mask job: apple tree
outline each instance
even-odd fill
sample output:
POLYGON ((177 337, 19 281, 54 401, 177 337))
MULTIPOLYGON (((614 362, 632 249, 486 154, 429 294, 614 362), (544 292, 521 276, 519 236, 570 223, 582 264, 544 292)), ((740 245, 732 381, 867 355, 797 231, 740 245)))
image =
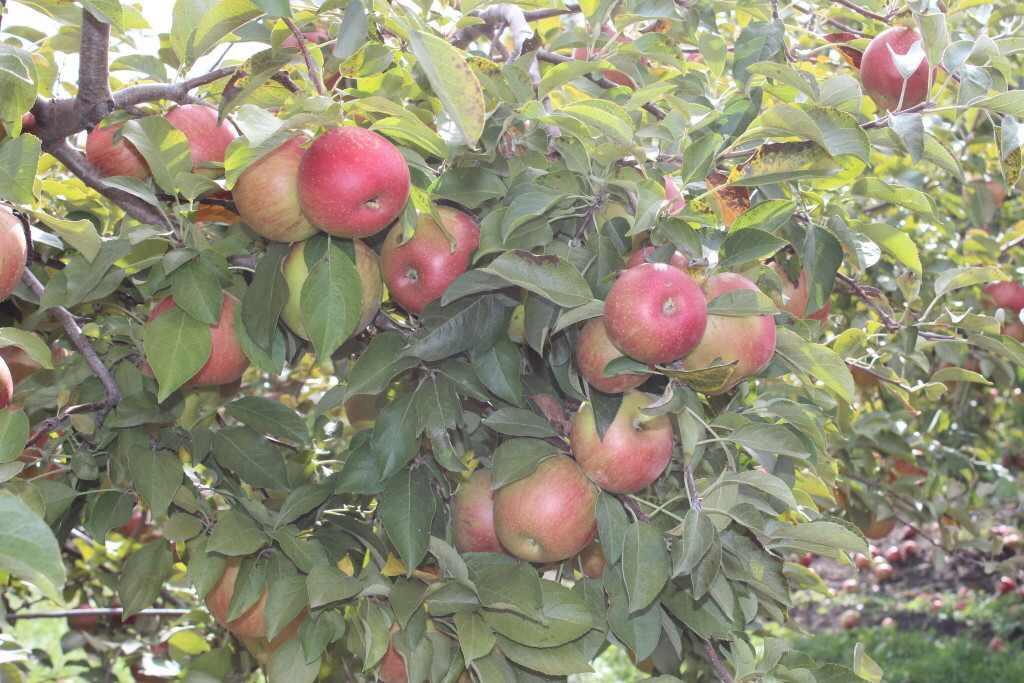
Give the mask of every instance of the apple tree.
POLYGON ((1024 213, 1016 195, 1024 142, 1019 3, 857 0, 490 2, 182 0, 167 5, 116 0, 2 2, 0 106, 0 569, 5 579, 2 678, 43 671, 95 680, 243 680, 259 671, 271 681, 556 681, 584 671, 611 644, 664 681, 878 681, 877 667, 859 651, 848 666, 817 663, 763 633, 765 623, 786 621, 793 591, 816 581, 792 556, 809 552, 846 562, 899 520, 924 528, 939 520, 936 548, 984 539, 997 506, 1019 504, 1024 287, 1016 281, 1024 213), (45 618, 66 617, 73 637, 55 641, 45 618))

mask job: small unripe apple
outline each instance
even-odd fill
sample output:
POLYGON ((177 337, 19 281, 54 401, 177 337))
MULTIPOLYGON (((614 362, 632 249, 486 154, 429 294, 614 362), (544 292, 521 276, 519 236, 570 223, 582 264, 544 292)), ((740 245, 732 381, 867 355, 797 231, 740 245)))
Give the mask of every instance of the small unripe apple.
POLYGON ((861 621, 861 612, 851 609, 843 611, 839 618, 839 623, 842 629, 846 630, 850 630, 857 627, 861 621))
POLYGON ((401 243, 403 229, 399 223, 391 229, 381 250, 381 268, 392 299, 408 312, 419 315, 432 302, 441 298, 447 287, 468 269, 473 254, 479 245, 480 231, 476 221, 468 214, 446 206, 437 206, 437 213, 443 225, 443 230, 430 214, 420 214, 414 236, 405 243, 401 243), (448 238, 454 239, 454 250, 448 238))
POLYGON ((904 557, 899 547, 895 546, 891 546, 886 549, 883 556, 889 564, 898 564, 904 561, 904 557))
POLYGON ((985 286, 983 290, 987 300, 994 308, 1004 308, 1015 313, 1024 309, 1024 287, 1021 283, 1010 281, 1000 281, 1002 282, 991 283, 985 286))
POLYGON ((603 317, 591 318, 584 326, 578 339, 576 350, 576 360, 581 376, 592 386, 603 393, 620 393, 637 387, 650 377, 645 373, 627 373, 608 377, 604 375, 604 370, 608 363, 617 358, 624 356, 614 345, 608 336, 603 317))
MULTIPOLYGON (((706 330, 699 344, 683 361, 687 369, 696 370, 711 366, 717 361, 727 363, 735 361, 731 375, 718 386, 704 392, 714 394, 727 392, 745 379, 757 375, 771 362, 776 346, 776 327, 772 315, 738 316, 709 315, 706 330)), ((734 273, 720 273, 711 277, 705 282, 704 289, 708 303, 729 292, 745 289, 756 292, 760 291, 756 285, 744 276, 734 273)))
POLYGON ((865 554, 858 553, 854 555, 853 561, 855 566, 861 571, 865 571, 871 568, 871 561, 865 554))
POLYGON ((87 135, 85 151, 87 160, 105 177, 116 176, 126 176, 145 180, 151 174, 146 160, 128 139, 113 140, 121 125, 117 124, 106 127, 95 126, 87 135))
POLYGON ((886 562, 881 562, 883 563, 876 564, 873 570, 873 575, 877 582, 881 583, 889 580, 892 578, 894 571, 892 566, 886 562))
POLYGON ((224 162, 227 146, 238 136, 233 127, 226 120, 218 123, 218 113, 216 109, 203 105, 188 104, 177 106, 168 111, 165 117, 168 122, 183 133, 188 141, 194 171, 210 174, 216 174, 217 170, 200 168, 205 164, 220 164, 224 162))
POLYGON ((1013 592, 1017 587, 1016 581, 1012 578, 1008 576, 1001 576, 998 581, 996 590, 999 595, 1004 595, 1013 592))
POLYGON ((479 469, 460 485, 452 503, 452 524, 455 547, 461 552, 485 552, 500 553, 504 552, 495 532, 494 517, 494 504, 491 473, 487 470, 479 469))
POLYGON ((573 418, 571 436, 572 451, 579 465, 590 479, 605 491, 622 494, 638 492, 653 483, 665 470, 671 460, 673 447, 673 426, 668 416, 646 417, 641 411, 655 401, 655 397, 636 391, 630 391, 624 395, 614 419, 601 438, 598 433, 595 415, 591 403, 584 403, 573 418))
MULTIPOLYGON (((711 201, 726 228, 731 227, 737 217, 750 208, 750 191, 747 187, 729 186, 718 189, 710 194, 711 201)), ((724 173, 716 171, 705 179, 709 189, 714 189, 726 184, 728 179, 724 173)))
POLYGON ((700 342, 708 322, 707 303, 703 292, 690 277, 679 269, 666 264, 645 263, 622 271, 610 290, 606 299, 604 313, 606 331, 613 344, 626 355, 648 364, 670 363, 690 353, 700 342))
MULTIPOLYGON (((372 322, 379 310, 383 296, 383 283, 379 261, 376 253, 360 240, 353 240, 354 263, 361 283, 361 297, 360 320, 354 334, 362 331, 372 322)), ((306 242, 302 241, 293 245, 283 264, 283 270, 288 289, 288 298, 281 314, 281 318, 291 331, 301 338, 309 340, 302 321, 301 293, 310 271, 307 263, 305 250, 306 242)))
POLYGON ((579 556, 582 571, 585 576, 593 579, 597 579, 603 576, 607 563, 601 544, 595 541, 582 550, 579 556))
POLYGON ((560 561, 576 555, 593 540, 596 530, 596 509, 598 490, 587 478, 576 462, 564 455, 554 455, 540 463, 532 474, 497 490, 495 497, 494 519, 498 539, 506 550, 520 559, 539 563, 560 561))
POLYGON ((232 195, 240 216, 249 228, 266 239, 284 242, 294 242, 306 239, 317 232, 302 213, 298 198, 298 169, 305 151, 304 146, 309 140, 303 136, 295 136, 251 165, 242 173, 232 191, 232 195))
POLYGON ((921 42, 921 37, 915 29, 907 27, 893 27, 877 35, 869 44, 863 53, 860 69, 861 79, 865 93, 870 96, 881 109, 892 111, 898 109, 902 92, 902 109, 913 107, 925 101, 928 95, 929 75, 930 69, 927 58, 923 58, 920 64, 907 80, 904 93, 904 80, 893 58, 893 54, 904 55, 910 51, 914 44, 921 42))
POLYGON ((333 129, 321 135, 310 145, 299 166, 299 200, 306 218, 316 227, 331 234, 344 237, 368 237, 382 230, 399 216, 410 194, 410 175, 407 163, 399 150, 389 140, 374 132, 353 125, 333 129))
POLYGON ((810 294, 806 271, 801 269, 796 283, 790 280, 787 274, 780 264, 773 262, 772 266, 778 275, 782 283, 781 296, 776 298, 776 304, 780 310, 786 311, 795 318, 806 318, 816 320, 826 320, 830 311, 831 301, 826 301, 824 306, 809 313, 807 309, 810 294))
POLYGON ((0 205, 0 301, 7 299, 19 283, 25 270, 28 254, 28 246, 23 226, 20 220, 5 206, 0 205))
MULTIPOLYGON (((220 316, 217 324, 210 327, 211 335, 211 353, 207 362, 186 385, 191 387, 227 385, 240 379, 249 365, 249 360, 243 352, 235 326, 235 312, 240 303, 234 295, 224 292, 220 316)), ((169 310, 175 305, 173 297, 166 297, 150 312, 149 321, 153 320, 169 310)))

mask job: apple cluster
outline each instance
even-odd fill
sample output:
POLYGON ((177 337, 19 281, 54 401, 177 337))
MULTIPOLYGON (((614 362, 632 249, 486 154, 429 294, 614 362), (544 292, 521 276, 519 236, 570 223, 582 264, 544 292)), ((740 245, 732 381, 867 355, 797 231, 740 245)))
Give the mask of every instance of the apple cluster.
MULTIPOLYGON (((5 206, 0 206, 0 303, 8 298, 21 280, 26 265, 28 254, 28 247, 22 222, 5 206)), ((14 380, 10 369, 4 359, 0 356, 0 409, 4 409, 10 404, 14 390, 14 380)))

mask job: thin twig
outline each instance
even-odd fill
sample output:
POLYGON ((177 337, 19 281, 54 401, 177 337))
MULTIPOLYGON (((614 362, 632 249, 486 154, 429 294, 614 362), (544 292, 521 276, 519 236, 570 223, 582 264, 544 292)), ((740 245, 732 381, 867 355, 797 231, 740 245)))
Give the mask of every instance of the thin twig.
MULTIPOLYGON (((5 619, 12 621, 30 619, 55 619, 60 618, 97 616, 98 617, 121 616, 126 612, 123 608, 87 608, 25 613, 21 614, 11 613, 5 615, 5 619)), ((129 618, 137 616, 183 616, 193 611, 188 609, 158 608, 151 608, 132 613, 129 618)))
MULTIPOLYGON (((122 394, 111 372, 104 364, 91 344, 86 338, 74 317, 65 307, 55 306, 48 309, 52 314, 62 325, 71 342, 82 355, 92 372, 100 381, 104 388, 106 398, 101 407, 97 409, 97 425, 101 424, 109 411, 121 401, 122 394)), ((30 270, 26 268, 22 280, 35 295, 41 299, 45 289, 43 285, 30 270)))
POLYGON ((713 644, 709 641, 704 641, 704 651, 710 663, 716 674, 722 683, 734 683, 733 677, 722 661, 718 653, 713 644))
POLYGON ((577 13, 581 11, 580 5, 568 3, 562 8, 536 10, 524 13, 524 18, 528 21, 537 21, 551 17, 577 13))
POLYGON ((902 326, 887 313, 874 299, 865 287, 856 282, 853 278, 837 272, 836 279, 844 285, 849 291, 867 304, 880 318, 887 331, 892 332, 898 331, 902 326))
POLYGON ((695 481, 692 465, 687 461, 684 465, 684 481, 691 508, 695 513, 700 514, 703 509, 703 503, 695 481))
POLYGON ((316 90, 319 95, 325 95, 325 90, 319 66, 316 63, 308 49, 306 42, 305 36, 299 28, 291 18, 285 17, 284 22, 296 39, 299 50, 305 62, 310 78, 313 83, 316 90))

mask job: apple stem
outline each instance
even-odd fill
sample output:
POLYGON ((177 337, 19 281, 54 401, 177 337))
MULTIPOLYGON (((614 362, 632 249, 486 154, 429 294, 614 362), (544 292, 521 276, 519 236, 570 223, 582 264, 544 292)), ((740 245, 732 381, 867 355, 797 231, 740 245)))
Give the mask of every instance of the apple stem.
POLYGON ((303 33, 291 18, 285 17, 283 20, 296 39, 298 47, 306 65, 311 80, 318 94, 325 95, 325 87, 321 75, 319 66, 312 57, 306 44, 306 39, 303 33))

